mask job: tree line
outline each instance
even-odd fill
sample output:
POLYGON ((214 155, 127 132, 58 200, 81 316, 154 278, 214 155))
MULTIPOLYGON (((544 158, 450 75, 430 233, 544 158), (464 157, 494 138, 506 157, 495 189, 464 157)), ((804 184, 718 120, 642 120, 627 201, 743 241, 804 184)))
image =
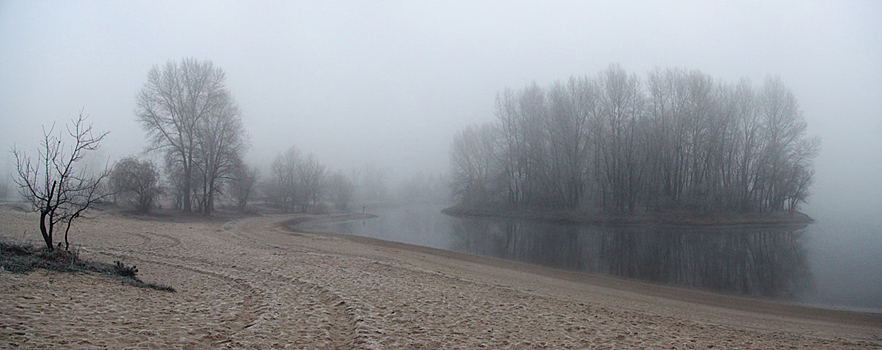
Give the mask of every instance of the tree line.
MULTIPOLYGON (((320 203, 327 193, 333 192, 335 207, 345 210, 352 192, 349 180, 339 174, 330 175, 327 169, 311 154, 303 157, 295 146, 279 153, 272 164, 270 177, 262 182, 256 168, 245 165, 243 154, 247 147, 247 135, 243 127, 238 107, 225 85, 225 73, 210 62, 186 58, 179 62, 169 61, 163 67, 155 66, 149 71, 147 81, 137 98, 136 118, 147 133, 152 146, 150 150, 163 155, 167 183, 165 195, 172 200, 173 206, 185 212, 194 211, 212 214, 218 196, 225 195, 233 200, 238 208, 243 210, 258 188, 262 188, 267 202, 278 207, 285 212, 297 211, 306 212, 320 203)), ((158 194, 155 190, 143 190, 137 186, 142 180, 158 178, 148 160, 126 159, 115 166, 114 173, 120 172, 119 181, 111 181, 117 193, 130 193, 131 200, 138 208, 149 209, 150 204, 141 193, 158 194), (141 169, 140 174, 134 172, 126 169, 141 169)))
MULTIPOLYGON (((94 204, 108 200, 129 204, 138 212, 149 212, 164 196, 176 210, 212 215, 219 201, 226 201, 242 211, 261 191, 264 202, 285 212, 324 212, 328 203, 338 210, 349 210, 349 203, 355 198, 365 203, 384 203, 391 200, 386 183, 388 173, 374 166, 353 170, 351 175, 330 171, 312 154, 304 155, 295 147, 279 152, 272 164, 270 174, 262 179, 257 167, 246 165, 244 154, 248 147, 248 136, 243 126, 240 110, 225 82, 225 72, 210 61, 186 58, 151 67, 147 75, 147 80, 136 97, 135 118, 147 133, 149 157, 127 156, 101 170, 92 169, 81 162, 86 154, 97 149, 108 132, 94 133, 83 112, 62 131, 53 126, 46 128, 35 158, 30 157, 21 149, 13 147, 17 172, 13 178, 20 195, 39 213, 41 233, 48 249, 53 250, 55 228, 63 227, 65 244, 72 223, 94 204), (159 167, 152 161, 153 155, 161 159, 159 167)), ((417 177, 406 183, 400 196, 410 201, 437 198, 442 179, 417 177)), ((9 186, 0 180, 0 200, 6 197, 9 186)))
POLYGON ((642 79, 616 65, 593 76, 572 77, 564 82, 558 81, 545 88, 533 83, 517 91, 506 89, 497 95, 494 122, 467 127, 454 137, 450 156, 453 195, 461 205, 547 208, 558 209, 597 209, 613 213, 632 213, 671 210, 758 212, 793 210, 806 200, 813 175, 813 161, 819 150, 819 138, 807 136, 805 121, 795 96, 778 77, 768 77, 762 86, 756 88, 746 79, 733 83, 718 81, 698 70, 654 69, 642 79))

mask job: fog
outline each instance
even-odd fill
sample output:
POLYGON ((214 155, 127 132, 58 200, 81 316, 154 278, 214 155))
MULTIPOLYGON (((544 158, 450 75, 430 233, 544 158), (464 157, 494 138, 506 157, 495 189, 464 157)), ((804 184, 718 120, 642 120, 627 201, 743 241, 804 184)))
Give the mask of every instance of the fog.
POLYGON ((734 83, 744 76, 759 85, 767 75, 779 76, 796 94, 809 125, 809 133, 822 137, 822 151, 816 162, 815 184, 805 212, 820 218, 882 217, 882 24, 882 4, 875 2, 639 2, 445 2, 430 3, 392 2, 62 2, 0 1, 0 146, 4 151, 0 166, 12 170, 12 145, 34 152, 44 124, 67 122, 83 109, 98 130, 109 131, 100 155, 110 161, 144 151, 147 141, 134 116, 135 99, 152 66, 187 57, 211 61, 227 73, 226 83, 239 105, 251 145, 246 161, 265 168, 277 153, 293 145, 342 171, 372 163, 389 171, 395 179, 419 173, 445 174, 453 135, 467 125, 494 119, 494 96, 506 87, 518 89, 534 81, 541 86, 576 75, 594 75, 613 62, 641 76, 655 67, 698 69, 718 79, 734 83))

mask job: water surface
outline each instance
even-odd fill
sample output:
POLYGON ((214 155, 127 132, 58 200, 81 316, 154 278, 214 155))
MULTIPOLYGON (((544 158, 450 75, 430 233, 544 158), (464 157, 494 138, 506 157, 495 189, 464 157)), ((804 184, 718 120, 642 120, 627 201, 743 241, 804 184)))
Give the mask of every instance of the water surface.
POLYGON ((782 300, 826 307, 882 312, 882 253, 882 239, 872 239, 872 227, 843 226, 823 221, 803 229, 783 228, 704 228, 662 227, 650 225, 627 227, 607 227, 553 224, 511 219, 481 218, 455 218, 440 213, 442 205, 419 205, 402 207, 368 207, 368 212, 378 215, 376 219, 332 224, 320 228, 336 232, 524 262, 550 267, 640 280, 654 283, 694 288, 716 292, 782 300))

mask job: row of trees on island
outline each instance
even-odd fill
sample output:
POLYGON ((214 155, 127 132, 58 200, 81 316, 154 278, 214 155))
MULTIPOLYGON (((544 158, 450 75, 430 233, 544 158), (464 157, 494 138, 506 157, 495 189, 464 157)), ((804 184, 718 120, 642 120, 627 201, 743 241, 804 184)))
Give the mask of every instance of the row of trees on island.
POLYGON ((497 95, 494 122, 466 127, 454 137, 451 153, 451 176, 454 196, 461 205, 554 208, 593 208, 615 213, 631 213, 677 209, 712 211, 760 212, 793 210, 806 199, 813 174, 813 161, 819 150, 819 139, 807 136, 806 124, 795 96, 778 78, 767 78, 762 86, 756 88, 746 79, 733 83, 718 81, 697 70, 655 69, 642 79, 615 64, 594 76, 573 77, 565 82, 556 82, 544 88, 534 83, 516 91, 507 89, 497 95))

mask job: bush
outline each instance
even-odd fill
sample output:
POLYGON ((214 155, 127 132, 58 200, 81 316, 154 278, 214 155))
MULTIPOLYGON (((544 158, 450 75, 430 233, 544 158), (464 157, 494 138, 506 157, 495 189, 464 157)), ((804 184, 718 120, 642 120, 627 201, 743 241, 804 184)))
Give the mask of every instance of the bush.
POLYGON ((126 277, 135 278, 138 272, 137 266, 126 267, 122 262, 118 261, 113 261, 116 265, 116 273, 121 276, 126 277))
POLYGON ((133 157, 127 157, 115 164, 110 175, 110 185, 113 192, 117 198, 130 203, 140 212, 148 212, 152 207, 154 202, 162 192, 159 183, 160 176, 154 164, 148 160, 139 160, 133 157))

